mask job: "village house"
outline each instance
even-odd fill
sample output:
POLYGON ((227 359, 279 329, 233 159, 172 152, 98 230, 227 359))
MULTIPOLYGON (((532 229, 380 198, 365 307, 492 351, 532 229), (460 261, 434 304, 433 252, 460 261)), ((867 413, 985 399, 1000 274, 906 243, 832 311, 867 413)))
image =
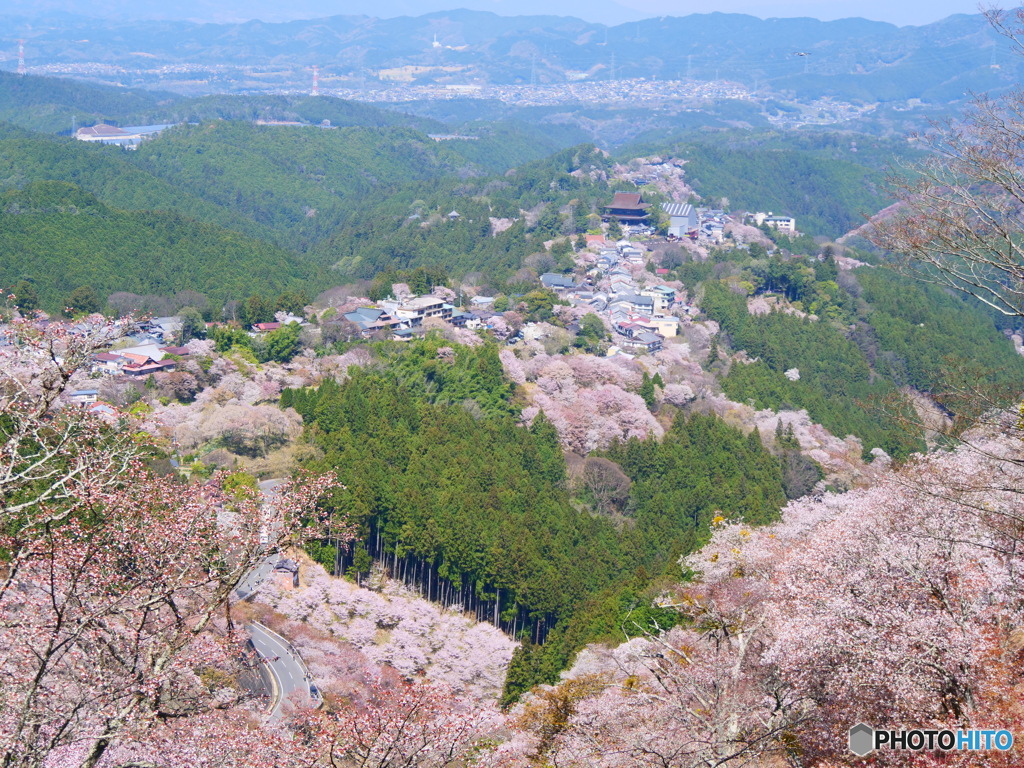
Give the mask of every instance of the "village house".
POLYGON ((393 330, 393 339, 400 341, 411 341, 416 338, 422 337, 426 334, 420 325, 415 327, 401 328, 393 330))
POLYGON ((69 393, 68 398, 72 402, 83 407, 96 403, 98 396, 98 391, 95 389, 82 389, 69 393))
POLYGON ((622 346, 628 348, 650 352, 655 352, 661 350, 663 345, 663 337, 656 333, 646 331, 635 335, 622 341, 622 346))
POLYGON ((644 326, 664 337, 669 338, 677 336, 679 332, 679 319, 673 316, 661 315, 653 315, 644 326))
POLYGON ((635 294, 636 288, 631 279, 618 276, 614 276, 609 282, 609 292, 614 296, 635 294))
POLYGON ((128 376, 141 377, 156 373, 169 371, 175 369, 175 361, 171 360, 162 360, 158 361, 151 358, 144 358, 140 356, 127 354, 129 355, 125 355, 131 362, 121 367, 121 373, 128 376))
POLYGON ((618 295, 611 301, 612 308, 620 308, 631 314, 637 314, 647 316, 654 314, 654 301, 651 297, 633 293, 618 295))
POLYGON ((542 285, 549 290, 561 295, 576 288, 576 283, 572 276, 554 273, 545 273, 540 278, 542 285))
POLYGON ((644 251, 630 244, 622 247, 620 250, 622 261, 633 266, 642 266, 645 261, 644 251))
POLYGON ((343 315, 344 319, 356 325, 363 337, 367 337, 380 330, 387 330, 399 324, 397 320, 393 319, 389 314, 382 309, 371 307, 361 307, 343 315))
POLYGON ((392 310, 393 316, 400 322, 408 327, 421 325, 424 319, 435 317, 448 321, 452 316, 454 307, 438 297, 428 295, 410 299, 400 304, 392 310))
POLYGON ((175 366, 175 359, 167 359, 167 354, 164 349, 154 344, 147 344, 131 347, 114 350, 110 353, 120 357, 118 372, 124 375, 137 377, 159 372, 173 370, 175 366))
POLYGON ((665 286, 660 285, 638 291, 641 296, 652 298, 654 311, 658 313, 662 313, 668 310, 675 301, 675 290, 665 286))
POLYGON ((449 323, 456 327, 465 327, 470 320, 474 319, 474 315, 457 308, 453 310, 449 323))
POLYGON ((101 352, 93 355, 91 371, 112 375, 120 374, 122 366, 130 362, 128 359, 114 352, 101 352))
POLYGON ((153 318, 140 324, 140 329, 143 334, 167 343, 176 341, 182 329, 182 322, 180 317, 176 316, 168 316, 153 318))

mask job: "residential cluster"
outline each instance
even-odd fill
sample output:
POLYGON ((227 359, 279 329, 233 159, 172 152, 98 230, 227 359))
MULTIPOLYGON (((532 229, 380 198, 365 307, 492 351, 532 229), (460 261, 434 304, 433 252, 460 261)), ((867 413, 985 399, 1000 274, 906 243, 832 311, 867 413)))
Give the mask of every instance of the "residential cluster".
POLYGON ((645 264, 646 249, 625 239, 603 246, 595 255, 582 257, 591 260, 584 278, 579 281, 568 275, 549 273, 540 276, 542 285, 573 306, 588 309, 603 319, 612 332, 613 345, 608 355, 640 351, 653 352, 661 349, 665 339, 679 335, 680 317, 672 312, 691 314, 694 309, 679 300, 675 288, 646 279, 641 286, 634 276, 635 268, 645 264))
MULTIPOLYGON (((644 270, 650 254, 644 244, 624 237, 616 242, 591 233, 585 237, 587 248, 576 255, 577 269, 574 274, 546 273, 539 277, 540 286, 574 308, 601 318, 611 338, 608 356, 657 352, 667 339, 680 335, 680 325, 697 311, 674 288, 663 281, 668 269, 644 270)), ((409 340, 425 333, 430 320, 443 321, 457 328, 489 331, 509 344, 543 338, 550 328, 542 323, 527 323, 512 330, 505 314, 495 307, 497 297, 479 295, 456 301, 455 292, 440 286, 427 295, 415 295, 396 284, 396 295, 370 305, 358 306, 321 322, 321 328, 348 325, 341 336, 409 340)), ((119 339, 116 346, 92 355, 91 372, 137 380, 175 370, 179 362, 190 357, 190 349, 180 344, 184 324, 181 317, 158 317, 140 322, 131 334, 119 339)), ((724 239, 725 226, 733 220, 722 210, 695 207, 688 203, 668 203, 661 206, 668 219, 668 241, 689 238, 702 245, 716 245, 724 239)), ((603 212, 604 220, 618 222, 627 235, 645 236, 653 231, 650 206, 639 192, 618 192, 603 212)), ((252 337, 270 334, 290 324, 311 328, 306 318, 278 311, 273 322, 257 322, 247 331, 252 337)), ((789 235, 796 232, 794 218, 768 212, 745 214, 744 221, 759 227, 770 226, 789 235)), ((70 401, 99 413, 112 407, 97 400, 97 389, 81 389, 70 394, 70 401)), ((89 330, 69 322, 71 332, 89 330)), ((570 322, 569 331, 580 329, 570 322)))
POLYGON ((399 102, 423 100, 448 100, 468 97, 493 100, 520 106, 545 106, 570 103, 588 104, 659 105, 671 102, 693 102, 723 99, 751 99, 751 92, 740 84, 728 81, 658 80, 644 78, 604 79, 579 82, 540 84, 439 84, 405 85, 382 88, 332 88, 329 95, 368 102, 399 102))
POLYGON ((141 322, 135 333, 118 340, 129 345, 94 354, 92 362, 92 371, 112 375, 121 375, 135 378, 146 377, 150 374, 174 370, 177 358, 189 355, 188 348, 176 345, 182 329, 181 319, 177 317, 161 317, 141 322))
POLYGON ((377 305, 360 307, 341 315, 341 319, 327 323, 349 322, 357 327, 362 337, 367 338, 381 332, 390 333, 396 340, 409 340, 421 333, 424 320, 434 318, 448 322, 457 327, 465 327, 473 317, 442 298, 434 295, 416 296, 409 294, 398 298, 381 301, 377 305))
MULTIPOLYGON (((135 378, 144 378, 152 374, 173 371, 178 360, 189 356, 189 349, 176 343, 181 339, 183 324, 179 316, 155 318, 141 321, 133 333, 119 338, 116 347, 93 355, 91 372, 135 378)), ((307 321, 303 318, 279 311, 276 321, 253 324, 248 332, 253 337, 269 333, 291 323, 308 326, 307 321)))

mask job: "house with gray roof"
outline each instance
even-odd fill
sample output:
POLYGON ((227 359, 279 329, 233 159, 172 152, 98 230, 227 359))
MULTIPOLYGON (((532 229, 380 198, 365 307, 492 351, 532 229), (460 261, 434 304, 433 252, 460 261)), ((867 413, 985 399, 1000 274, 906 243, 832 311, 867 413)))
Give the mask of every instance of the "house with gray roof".
POLYGON ((622 346, 634 349, 642 349, 652 353, 662 349, 663 341, 663 337, 656 333, 646 331, 638 333, 629 338, 622 341, 622 346))
POLYGON ((560 294, 569 291, 576 287, 576 283, 572 276, 554 273, 546 273, 539 278, 544 287, 555 292, 560 294))
POLYGON ((644 296, 637 294, 623 294, 615 297, 612 303, 613 307, 622 306, 628 313, 635 314, 649 315, 654 313, 654 299, 648 296, 644 296))

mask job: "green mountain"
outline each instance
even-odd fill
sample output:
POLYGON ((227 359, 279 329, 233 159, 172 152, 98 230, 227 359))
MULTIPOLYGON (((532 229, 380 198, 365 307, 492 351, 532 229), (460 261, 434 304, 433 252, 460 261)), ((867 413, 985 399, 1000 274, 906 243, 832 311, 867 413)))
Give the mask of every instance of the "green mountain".
POLYGON ((686 181, 704 198, 715 203, 726 197, 732 210, 769 210, 794 216, 801 232, 836 238, 863 224, 866 218, 892 203, 886 184, 886 171, 901 160, 917 157, 907 141, 869 136, 852 132, 822 131, 787 132, 730 130, 713 133, 688 131, 680 141, 639 141, 624 148, 618 156, 624 158, 649 155, 675 156, 685 160, 686 181))
POLYGON ((52 311, 64 309, 73 290, 90 285, 102 302, 109 294, 118 291, 167 296, 186 289, 203 293, 217 309, 229 300, 243 300, 256 292, 270 295, 316 283, 314 273, 290 252, 217 226, 200 224, 174 213, 120 211, 104 205, 91 194, 72 184, 52 181, 34 183, 0 194, 0 285, 8 289, 24 278, 33 283, 42 307, 52 311))
POLYGON ((80 126, 101 122, 116 121, 132 113, 141 113, 154 108, 166 95, 151 91, 118 88, 50 77, 22 76, 0 70, 0 122, 6 122, 33 130, 54 133, 71 131, 75 123, 80 126))

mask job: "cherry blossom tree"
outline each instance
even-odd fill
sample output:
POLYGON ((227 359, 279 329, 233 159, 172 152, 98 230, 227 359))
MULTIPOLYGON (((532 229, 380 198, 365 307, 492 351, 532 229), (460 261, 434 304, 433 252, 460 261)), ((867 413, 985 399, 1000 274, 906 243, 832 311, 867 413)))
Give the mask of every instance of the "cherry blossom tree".
POLYGON ((257 605, 272 608, 279 620, 288 622, 279 629, 290 638, 303 628, 320 633, 338 643, 347 643, 364 655, 372 665, 388 665, 407 679, 423 678, 447 687, 459 696, 478 701, 494 701, 500 694, 516 642, 492 625, 475 621, 456 610, 447 610, 416 595, 395 582, 384 585, 383 590, 371 590, 344 579, 332 577, 318 564, 304 564, 301 587, 294 589, 267 583, 256 598, 257 605))
POLYGON ((360 768, 441 768, 454 765, 464 765, 474 745, 490 732, 499 719, 494 709, 477 706, 470 708, 444 688, 424 682, 408 683, 383 676, 368 688, 364 697, 329 703, 325 711, 309 714, 298 729, 306 744, 320 752, 319 761, 331 765, 348 765, 360 768))
POLYGON ((116 338, 122 327, 93 318, 86 329, 17 321, 10 326, 0 373, 0 428, 5 445, 0 480, 0 678, 4 705, 0 710, 0 760, 7 765, 99 765, 109 750, 173 719, 212 716, 242 699, 230 686, 197 686, 197 672, 225 665, 237 643, 229 624, 217 634, 216 620, 236 585, 268 551, 308 531, 315 501, 334 483, 331 477, 308 479, 276 495, 273 504, 262 504, 256 494, 224 496, 217 485, 185 485, 152 474, 144 463, 146 448, 130 421, 110 426, 59 400, 94 350, 116 338))
MULTIPOLYGON (((0 431, 4 444, 0 459, 0 509, 5 516, 13 518, 44 503, 57 503, 69 497, 75 484, 87 479, 110 486, 116 484, 119 473, 126 469, 135 452, 132 438, 124 433, 109 434, 93 419, 77 408, 61 406, 60 397, 88 366, 94 353, 120 336, 126 326, 107 322, 97 315, 84 322, 77 332, 62 323, 38 323, 33 319, 15 319, 5 330, 0 348, 0 411, 4 418, 0 431)), ((30 528, 37 521, 25 522, 30 528)))
MULTIPOLYGON (((675 606, 686 618, 684 625, 658 635, 642 634, 615 649, 593 648, 583 651, 562 685, 600 678, 601 682, 552 716, 552 702, 564 701, 569 693, 536 694, 520 707, 515 733, 489 757, 494 765, 587 765, 613 767, 799 764, 822 767, 863 764, 846 749, 846 730, 859 721, 890 728, 1006 728, 1014 732, 1024 725, 1018 703, 1024 680, 1019 665, 1022 594, 1020 586, 1023 470, 1019 463, 1020 433, 974 435, 973 441, 985 450, 963 449, 916 460, 866 489, 791 502, 779 523, 756 529, 718 515, 709 544, 681 563, 698 578, 665 591, 658 603, 675 606)), ((970 766, 979 764, 979 755, 967 753, 932 754, 882 750, 871 755, 872 765, 970 766)), ((1012 754, 985 753, 985 765, 1008 766, 1020 761, 1012 754)))
POLYGON ((583 454, 606 447, 614 440, 663 434, 663 428, 651 414, 642 398, 627 389, 638 389, 642 380, 642 372, 639 365, 631 361, 593 357, 589 355, 549 355, 542 353, 523 361, 507 356, 502 360, 506 370, 517 380, 534 381, 537 386, 531 393, 532 405, 523 409, 523 420, 530 423, 538 411, 542 410, 557 429, 564 448, 583 454))
MULTIPOLYGON (((949 121, 918 137, 929 152, 925 160, 915 164, 911 174, 891 176, 900 204, 891 214, 872 223, 871 239, 898 255, 902 268, 915 277, 969 294, 1003 315, 1018 316, 1024 314, 1024 253, 1021 249, 1020 217, 1024 203, 1024 151, 1021 140, 1024 129, 1024 92, 1018 89, 997 97, 977 96, 962 119, 949 121)), ((1009 40, 1016 53, 1024 53, 1024 11, 1012 11, 986 10, 989 23, 1009 40)))

